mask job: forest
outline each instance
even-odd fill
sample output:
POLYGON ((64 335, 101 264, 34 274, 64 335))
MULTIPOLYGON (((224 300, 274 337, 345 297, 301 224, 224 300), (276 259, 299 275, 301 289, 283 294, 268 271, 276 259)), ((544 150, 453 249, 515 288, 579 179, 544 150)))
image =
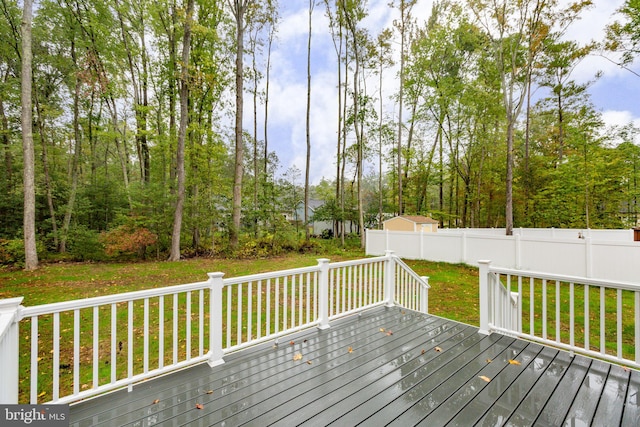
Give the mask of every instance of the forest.
POLYGON ((37 268, 39 260, 100 260, 149 257, 174 260, 200 254, 256 255, 282 250, 303 250, 314 245, 307 223, 313 220, 331 221, 334 228, 322 235, 344 245, 348 236, 343 223, 357 224, 359 243, 364 244, 364 231, 397 214, 424 214, 439 220, 442 227, 505 227, 509 235, 514 227, 622 228, 636 226, 640 154, 635 127, 608 128, 587 93, 591 82, 579 83, 571 75, 577 64, 589 55, 615 53, 621 67, 629 69, 638 53, 640 2, 628 0, 607 27, 607 39, 583 45, 566 37, 567 31, 593 3, 589 0, 436 0, 428 17, 413 13, 417 0, 392 0, 388 6, 394 25, 377 31, 366 27, 369 3, 365 0, 309 0, 306 62, 307 95, 294 102, 306 107, 306 164, 299 167, 280 164, 281 148, 270 139, 270 79, 282 16, 279 0, 20 0, 0 0, 0 150, 0 264, 37 268), (311 156, 314 138, 309 129, 313 50, 312 15, 323 14, 335 51, 337 100, 334 151, 311 156), (312 184, 309 174, 310 165, 321 157, 333 161, 334 175, 312 184), (311 216, 308 207, 312 199, 323 203, 311 216), (392 102, 394 115, 384 106, 392 102), (290 216, 304 212, 295 222, 290 216))

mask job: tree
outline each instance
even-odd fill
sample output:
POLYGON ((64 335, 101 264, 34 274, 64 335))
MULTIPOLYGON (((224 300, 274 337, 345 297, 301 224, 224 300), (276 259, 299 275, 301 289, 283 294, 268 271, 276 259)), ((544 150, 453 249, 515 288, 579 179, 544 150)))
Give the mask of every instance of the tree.
POLYGON ((403 200, 403 188, 402 175, 403 171, 402 162, 402 131, 404 126, 402 117, 403 113, 404 88, 405 70, 405 55, 406 57, 405 47, 409 44, 407 39, 410 27, 410 21, 411 11, 417 0, 400 0, 399 6, 400 16, 400 20, 395 22, 395 24, 400 34, 400 63, 399 78, 398 107, 398 126, 397 149, 397 167, 398 189, 398 214, 402 215, 404 211, 403 200))
POLYGON ((389 128, 383 124, 384 117, 383 106, 383 73, 385 66, 389 66, 393 65, 391 44, 392 32, 388 29, 381 31, 377 38, 377 59, 379 68, 378 72, 379 82, 378 94, 379 100, 379 108, 378 145, 378 227, 382 229, 383 215, 383 141, 389 137, 389 128))
POLYGON ((32 25, 32 0, 24 0, 22 26, 21 25, 22 41, 21 100, 22 108, 21 118, 22 132, 23 153, 24 217, 23 226, 25 253, 25 270, 35 270, 38 266, 38 258, 36 246, 35 207, 35 159, 32 126, 32 43, 31 35, 32 25))
POLYGON ((235 158, 233 188, 232 209, 232 223, 230 226, 230 244, 233 249, 238 248, 241 218, 242 200, 242 187, 244 171, 244 152, 242 120, 243 116, 244 74, 244 32, 246 28, 245 14, 247 10, 254 2, 254 0, 228 0, 232 13, 235 19, 236 33, 235 82, 235 158))
POLYGON ((308 32, 307 55, 307 88, 306 121, 306 153, 305 176, 304 203, 304 209, 305 239, 309 240, 310 236, 310 232, 308 226, 310 219, 308 215, 309 209, 310 162, 311 154, 310 116, 311 112, 311 47, 312 25, 312 16, 315 4, 313 0, 309 0, 308 19, 308 32))
POLYGON ((187 129, 189 122, 189 64, 191 40, 191 29, 194 10, 194 0, 188 0, 186 9, 182 50, 182 59, 180 85, 180 126, 178 138, 177 157, 177 176, 178 184, 177 197, 174 215, 173 229, 171 243, 171 251, 169 257, 169 261, 178 261, 180 258, 180 239, 185 196, 185 144, 187 129))
POLYGON ((606 40, 604 46, 607 50, 615 52, 621 53, 622 57, 619 65, 629 70, 627 67, 632 63, 640 52, 640 1, 636 0, 626 0, 622 7, 617 11, 622 17, 623 21, 617 21, 608 26, 606 30, 606 40))
POLYGON ((367 101, 367 97, 362 95, 361 86, 364 81, 360 74, 366 61, 365 57, 368 52, 369 42, 367 33, 358 27, 358 24, 365 18, 366 14, 364 4, 358 1, 352 2, 341 1, 340 4, 347 29, 351 39, 351 51, 354 59, 353 70, 353 90, 352 113, 347 123, 351 122, 353 125, 356 143, 356 171, 358 215, 358 222, 360 230, 361 246, 363 249, 365 245, 363 200, 362 184, 364 159, 364 145, 365 141, 363 129, 365 112, 363 107, 367 101))

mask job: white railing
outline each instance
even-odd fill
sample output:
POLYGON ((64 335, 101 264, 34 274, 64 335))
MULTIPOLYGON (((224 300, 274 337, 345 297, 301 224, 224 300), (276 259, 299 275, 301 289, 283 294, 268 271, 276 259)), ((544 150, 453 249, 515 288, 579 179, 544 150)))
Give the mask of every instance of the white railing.
POLYGON ((640 368, 640 285, 623 282, 606 281, 587 278, 493 267, 489 261, 480 261, 480 330, 485 333, 498 332, 621 364, 640 368))
POLYGON ((428 281, 414 272, 389 251, 385 256, 330 264, 328 259, 319 259, 316 266, 224 279, 222 273, 209 273, 209 281, 30 307, 21 306, 22 297, 0 301, 0 403, 71 403, 119 388, 132 386, 137 382, 205 361, 212 366, 223 362, 225 354, 309 327, 328 328, 331 320, 379 305, 400 305, 406 308, 428 312, 428 281), (26 329, 19 334, 18 326, 26 329))

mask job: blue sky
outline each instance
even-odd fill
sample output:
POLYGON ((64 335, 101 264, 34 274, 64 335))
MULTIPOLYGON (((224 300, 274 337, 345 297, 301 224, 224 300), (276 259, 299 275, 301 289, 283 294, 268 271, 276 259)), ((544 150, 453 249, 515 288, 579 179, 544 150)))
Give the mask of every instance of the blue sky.
MULTIPOLYGON (((305 134, 306 118, 306 54, 308 30, 308 0, 281 0, 281 21, 272 54, 269 123, 270 128, 269 145, 270 150, 276 150, 281 163, 281 173, 293 165, 303 172, 305 167, 306 138, 305 134)), ((335 51, 330 37, 324 4, 315 6, 312 24, 312 88, 311 129, 312 160, 311 181, 316 184, 323 176, 329 179, 335 178, 335 154, 337 119, 337 81, 335 51)), ((624 125, 632 121, 640 128, 640 77, 620 68, 610 61, 595 54, 585 59, 574 71, 573 77, 579 82, 591 81, 598 70, 604 75, 589 88, 593 104, 601 112, 606 123, 610 125, 624 125)), ((568 31, 568 38, 586 43, 592 40, 601 41, 604 35, 604 27, 613 20, 613 14, 623 4, 623 0, 595 0, 596 5, 586 12, 568 31)), ((374 36, 383 28, 390 27, 398 15, 387 7, 389 0, 368 0, 369 15, 364 22, 374 36)), ((384 96, 387 113, 395 115, 395 106, 390 97, 397 88, 396 70, 389 70, 384 77, 386 92, 384 96)), ((429 16, 433 0, 419 0, 412 12, 421 25, 429 16)), ((368 88, 369 92, 377 91, 377 78, 368 88)), ((246 124, 251 123, 251 112, 245 110, 246 124)), ((640 73, 640 60, 631 68, 640 73)), ((303 174, 298 184, 303 184, 303 174)))

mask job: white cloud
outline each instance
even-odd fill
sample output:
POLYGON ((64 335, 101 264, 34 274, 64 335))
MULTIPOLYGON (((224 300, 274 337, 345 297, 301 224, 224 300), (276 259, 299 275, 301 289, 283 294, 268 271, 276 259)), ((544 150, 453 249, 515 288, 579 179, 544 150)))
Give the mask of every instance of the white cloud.
POLYGON ((640 119, 631 112, 629 111, 621 111, 609 110, 602 113, 602 119, 607 127, 618 127, 625 126, 631 123, 633 123, 636 127, 640 127, 640 119))

